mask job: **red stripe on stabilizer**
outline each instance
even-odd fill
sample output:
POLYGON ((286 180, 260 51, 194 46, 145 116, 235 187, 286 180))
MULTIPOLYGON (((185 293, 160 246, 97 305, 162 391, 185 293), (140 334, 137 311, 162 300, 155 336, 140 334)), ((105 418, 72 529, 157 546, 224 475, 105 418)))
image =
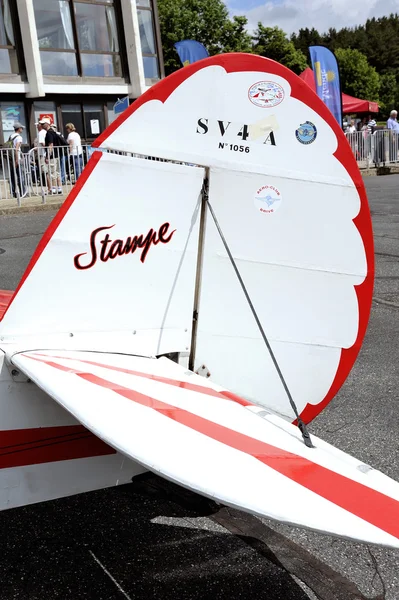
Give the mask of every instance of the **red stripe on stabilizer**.
POLYGON ((4 318, 13 301, 45 249, 67 213, 79 193, 98 163, 102 156, 102 152, 94 152, 90 158, 82 173, 66 199, 56 214, 40 241, 11 299, 2 316, 0 316, 0 321, 4 318))
MULTIPOLYGON (((89 382, 112 391, 140 405, 150 408, 183 425, 208 437, 247 454, 295 482, 336 505, 399 539, 399 502, 375 490, 299 456, 220 425, 189 412, 91 374, 71 369, 70 372, 89 382)), ((56 363, 30 357, 61 370, 66 370, 63 366, 56 363)))
POLYGON ((45 463, 107 455, 117 453, 114 449, 106 444, 81 425, 75 426, 62 426, 0 431, 0 469, 18 467, 45 463))
POLYGON ((11 300, 14 293, 14 292, 6 290, 0 290, 0 320, 5 312, 11 300))
POLYGON ((64 360, 71 360, 111 370, 145 378, 160 382, 187 390, 192 391, 226 400, 227 399, 235 402, 243 406, 254 406, 252 403, 230 392, 226 391, 219 392, 209 387, 178 380, 137 371, 115 366, 78 358, 69 357, 54 355, 50 356, 36 352, 32 355, 48 358, 52 358, 64 360))

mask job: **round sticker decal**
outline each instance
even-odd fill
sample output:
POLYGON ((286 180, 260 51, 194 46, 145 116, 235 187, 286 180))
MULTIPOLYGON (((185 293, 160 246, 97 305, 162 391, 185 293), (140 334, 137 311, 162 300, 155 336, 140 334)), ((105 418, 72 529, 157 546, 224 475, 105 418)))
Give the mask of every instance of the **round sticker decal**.
POLYGON ((305 145, 311 144, 316 139, 317 135, 317 130, 315 125, 311 121, 307 121, 302 123, 295 132, 296 137, 299 142, 305 145))
POLYGON ((285 95, 283 87, 277 83, 270 81, 260 81, 251 86, 248 91, 248 96, 251 102, 258 107, 267 108, 275 107, 283 101, 285 95))
POLYGON ((264 185, 257 190, 255 195, 254 202, 256 209, 260 212, 266 214, 270 214, 274 213, 279 209, 281 205, 282 197, 280 192, 275 186, 271 185, 264 185))

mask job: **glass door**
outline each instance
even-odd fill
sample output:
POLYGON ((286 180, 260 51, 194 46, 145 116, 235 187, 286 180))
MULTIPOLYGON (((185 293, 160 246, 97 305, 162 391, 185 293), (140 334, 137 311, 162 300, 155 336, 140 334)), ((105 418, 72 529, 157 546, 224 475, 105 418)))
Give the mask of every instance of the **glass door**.
POLYGON ((72 123, 74 125, 77 132, 81 137, 82 139, 86 137, 85 136, 81 104, 61 104, 61 109, 63 125, 63 131, 65 138, 67 135, 65 128, 68 123, 72 123))

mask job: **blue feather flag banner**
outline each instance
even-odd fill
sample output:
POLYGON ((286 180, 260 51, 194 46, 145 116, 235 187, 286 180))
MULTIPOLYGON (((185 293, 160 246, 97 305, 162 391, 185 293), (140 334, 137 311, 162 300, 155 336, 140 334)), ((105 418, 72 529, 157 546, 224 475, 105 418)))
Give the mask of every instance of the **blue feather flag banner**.
POLYGON ((205 47, 199 42, 192 40, 184 40, 174 44, 174 46, 184 67, 209 56, 209 54, 205 47))
POLYGON ((309 49, 315 80, 317 94, 323 101, 337 120, 342 128, 342 99, 340 83, 339 69, 336 57, 329 49, 323 46, 310 46, 309 49))

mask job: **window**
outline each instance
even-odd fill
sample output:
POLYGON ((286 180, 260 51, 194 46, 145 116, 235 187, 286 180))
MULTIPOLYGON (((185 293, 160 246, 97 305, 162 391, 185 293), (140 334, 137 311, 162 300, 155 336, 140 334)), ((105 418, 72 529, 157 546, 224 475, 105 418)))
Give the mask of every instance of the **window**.
POLYGON ((63 104, 61 107, 62 119, 64 128, 67 123, 73 123, 77 131, 83 140, 94 140, 105 128, 104 105, 101 104, 77 103, 75 104, 63 104))
POLYGON ((118 0, 34 0, 35 15, 43 72, 46 75, 101 77, 122 77, 122 66, 116 13, 114 4, 118 0))
POLYGON ((137 0, 137 11, 143 60, 144 73, 146 79, 159 79, 160 77, 159 63, 156 40, 154 21, 154 17, 152 8, 152 4, 150 0, 137 0))
POLYGON ((102 77, 113 76, 121 77, 122 73, 121 62, 119 52, 119 45, 115 11, 113 5, 95 4, 89 4, 78 2, 74 2, 79 45, 83 74, 89 76, 98 76, 102 77))
POLYGON ((11 10, 11 0, 0 0, 0 74, 15 74, 19 73, 19 67, 15 45, 15 40, 11 10))
POLYGON ((79 104, 67 104, 65 105, 61 105, 62 121, 63 121, 64 135, 67 136, 67 131, 66 133, 65 127, 67 123, 73 123, 76 130, 82 138, 85 138, 83 126, 82 110, 82 106, 79 104))
POLYGON ((74 35, 73 31, 69 0, 34 0, 34 9, 43 73, 47 75, 77 76, 78 74, 74 35))

